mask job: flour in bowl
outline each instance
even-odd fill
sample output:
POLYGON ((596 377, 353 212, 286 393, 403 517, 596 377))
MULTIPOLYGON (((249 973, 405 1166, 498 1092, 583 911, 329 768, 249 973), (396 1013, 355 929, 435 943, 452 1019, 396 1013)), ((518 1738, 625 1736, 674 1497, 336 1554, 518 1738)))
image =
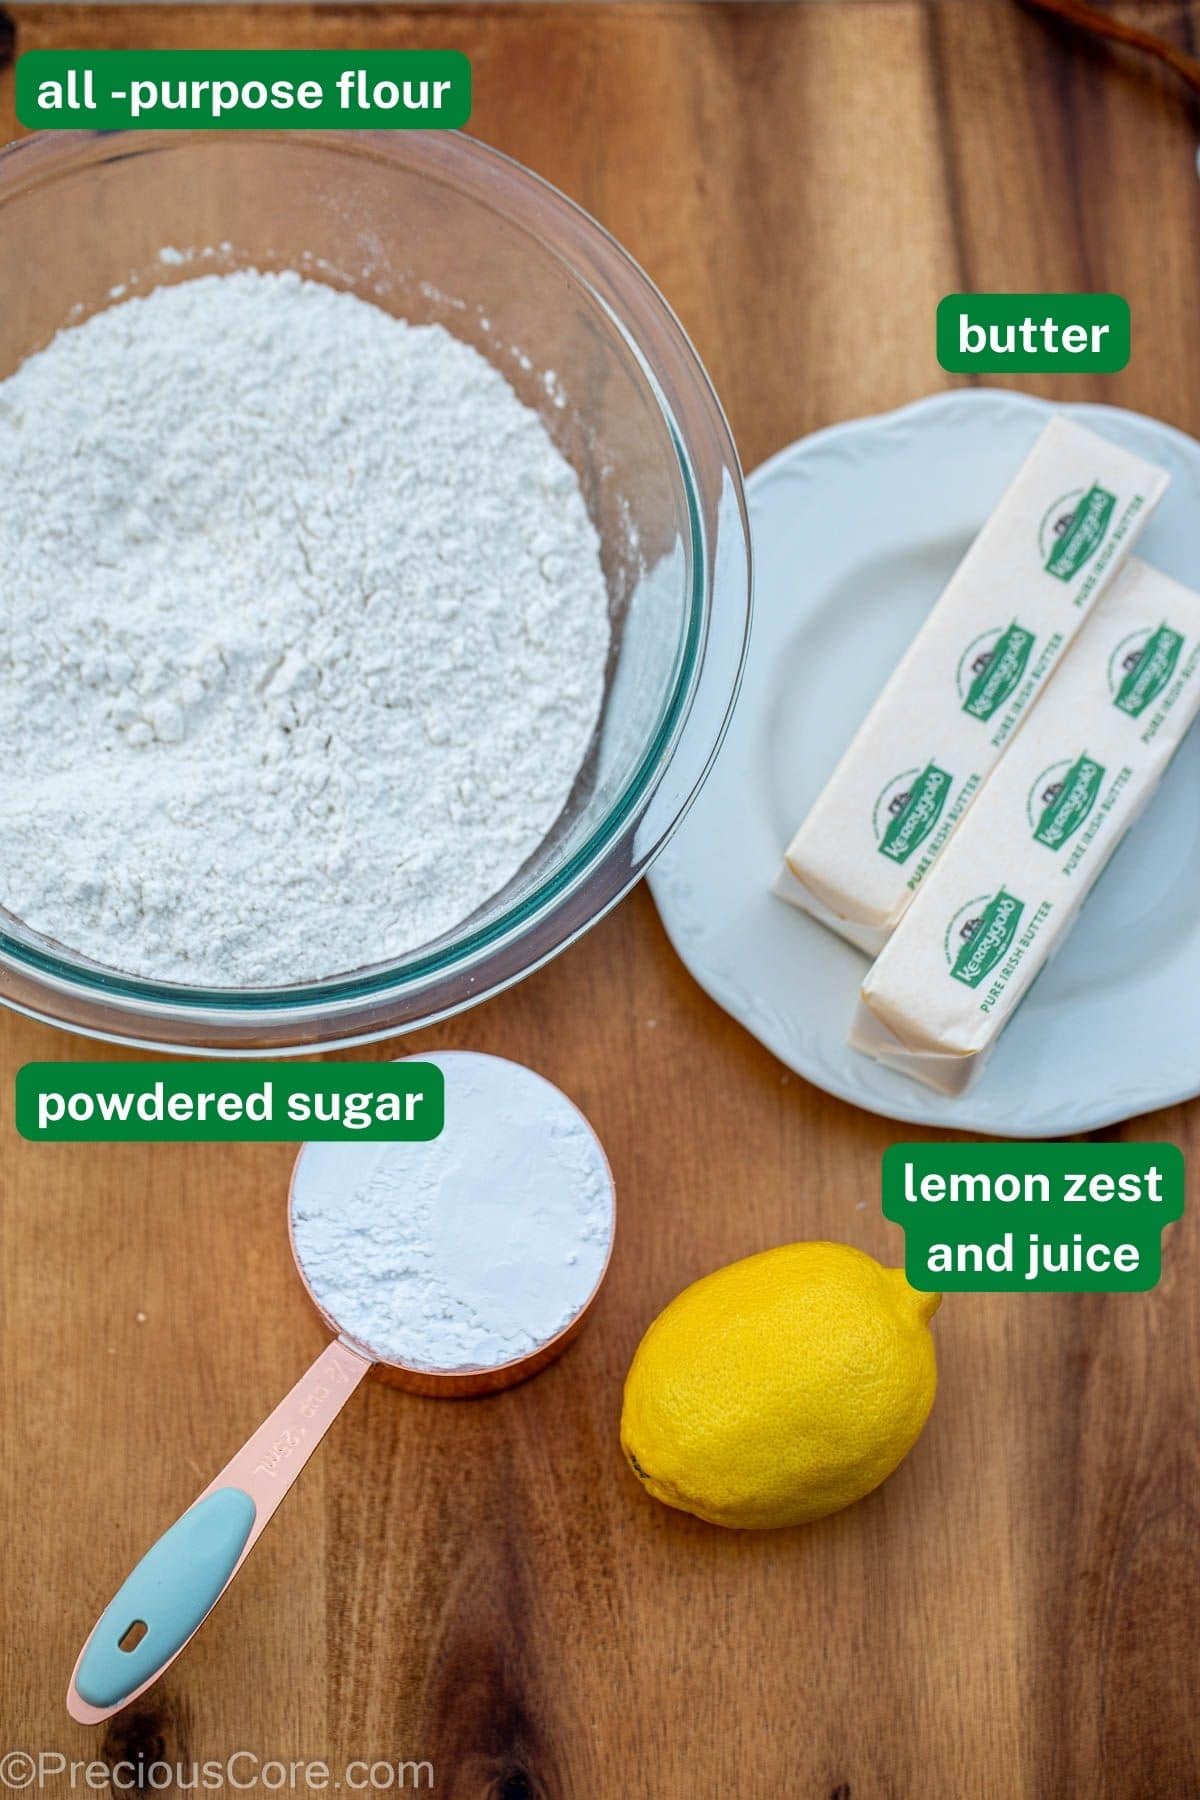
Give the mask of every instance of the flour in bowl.
POLYGON ((289 274, 246 272, 187 281, 117 305, 59 336, 0 386, 0 735, 8 763, 0 800, 0 904, 35 930, 100 963, 144 977, 223 987, 281 985, 329 976, 397 956, 448 932, 500 890, 541 843, 563 810, 597 727, 610 639, 599 544, 574 474, 539 420, 481 355, 437 326, 412 326, 355 297, 289 274))

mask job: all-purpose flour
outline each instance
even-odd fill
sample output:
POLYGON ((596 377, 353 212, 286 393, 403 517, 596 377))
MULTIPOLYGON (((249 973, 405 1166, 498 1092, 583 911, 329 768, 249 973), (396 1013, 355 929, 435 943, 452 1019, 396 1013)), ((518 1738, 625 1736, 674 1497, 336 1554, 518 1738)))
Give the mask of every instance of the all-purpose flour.
POLYGON ((445 1370, 495 1366, 533 1351, 572 1321, 588 1300, 602 1273, 613 1231, 611 1183, 602 1149, 587 1122, 561 1092, 528 1068, 482 1054, 452 1051, 433 1058, 443 1069, 446 1084, 445 1129, 432 1143, 308 1144, 298 1165, 292 1193, 292 1240, 302 1271, 318 1302, 350 1337, 383 1357, 412 1366, 445 1370))
POLYGON ((573 473, 540 422, 482 357, 438 327, 412 327, 349 295, 285 274, 243 273, 192 280, 113 307, 60 336, 0 386, 0 735, 8 765, 0 796, 0 903, 39 931, 100 962, 143 976, 217 985, 283 984, 349 970, 411 950, 454 926, 503 886, 540 843, 563 808, 592 738, 601 702, 609 634, 598 543, 573 473))

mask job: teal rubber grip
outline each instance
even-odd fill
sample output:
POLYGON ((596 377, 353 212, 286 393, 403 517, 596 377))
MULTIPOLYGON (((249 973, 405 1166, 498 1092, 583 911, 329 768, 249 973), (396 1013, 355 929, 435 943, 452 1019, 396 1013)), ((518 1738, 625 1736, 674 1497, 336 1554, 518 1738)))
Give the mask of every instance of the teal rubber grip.
POLYGON ((229 1487, 216 1490, 197 1502, 165 1531, 131 1572, 98 1621, 79 1664, 74 1686, 84 1701, 95 1707, 115 1707, 150 1680, 183 1646, 215 1604, 238 1563, 256 1518, 255 1503, 243 1489, 229 1487), (146 1628, 139 1640, 126 1650, 120 1643, 140 1621, 146 1628))

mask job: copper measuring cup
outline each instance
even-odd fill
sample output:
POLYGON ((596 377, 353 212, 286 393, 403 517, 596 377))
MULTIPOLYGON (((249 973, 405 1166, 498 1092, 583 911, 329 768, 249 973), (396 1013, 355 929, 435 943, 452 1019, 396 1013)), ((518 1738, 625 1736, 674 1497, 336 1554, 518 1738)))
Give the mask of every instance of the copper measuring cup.
MULTIPOLYGON (((99 1724, 138 1697, 170 1666, 211 1612, 342 1408, 369 1372, 410 1393, 433 1397, 462 1398, 491 1394, 530 1378, 561 1354, 580 1332, 607 1273, 615 1227, 615 1199, 609 1164, 591 1126, 563 1094, 524 1066, 467 1052, 450 1052, 410 1060, 437 1061, 446 1076, 449 1115, 455 1067, 482 1061, 503 1066, 512 1082, 539 1082, 581 1121, 610 1200, 610 1225, 603 1265, 584 1303, 563 1328, 532 1351, 495 1366, 442 1371, 385 1358, 348 1335, 314 1295, 297 1252, 293 1224, 297 1184, 308 1156, 333 1153, 344 1146, 326 1143, 303 1146, 293 1168, 288 1201, 289 1242, 296 1271, 310 1301, 334 1337, 294 1387, 186 1511, 159 1537, 126 1579, 93 1628, 75 1664, 67 1696, 67 1711, 81 1724, 99 1724)), ((491 1119, 488 1130, 503 1130, 503 1120, 491 1119)))

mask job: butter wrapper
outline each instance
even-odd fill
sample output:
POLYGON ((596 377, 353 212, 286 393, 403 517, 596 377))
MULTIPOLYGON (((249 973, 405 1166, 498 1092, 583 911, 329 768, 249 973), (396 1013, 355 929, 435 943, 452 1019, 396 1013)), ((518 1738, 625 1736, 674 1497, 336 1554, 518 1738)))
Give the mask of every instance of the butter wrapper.
POLYGON ((945 1093, 966 1089, 1039 971, 1064 939, 1110 856, 1148 801, 1200 708, 1200 596, 1136 560, 1128 563, 1063 660, 1052 684, 867 976, 849 1040, 855 1047, 945 1093))
POLYGON ((1056 414, 959 566, 787 849, 785 866, 773 890, 871 954, 881 949, 1012 739, 1082 623, 1108 586, 1169 482, 1164 471, 1056 414))

